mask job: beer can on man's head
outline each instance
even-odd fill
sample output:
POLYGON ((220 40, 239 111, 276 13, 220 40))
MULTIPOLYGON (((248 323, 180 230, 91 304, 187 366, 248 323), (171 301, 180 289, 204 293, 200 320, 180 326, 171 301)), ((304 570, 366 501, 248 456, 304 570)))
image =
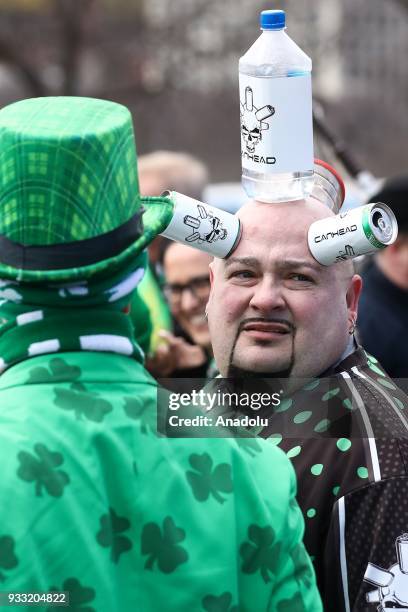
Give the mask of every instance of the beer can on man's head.
POLYGON ((343 213, 317 221, 311 224, 308 234, 308 244, 313 257, 320 263, 326 266, 362 255, 376 252, 391 244, 396 240, 398 232, 396 217, 390 208, 382 203, 370 203, 370 204, 349 210, 343 213))
POLYGON ((226 258, 233 252, 238 244, 241 234, 241 224, 237 216, 174 191, 166 191, 162 195, 167 197, 173 202, 173 218, 161 235, 167 238, 206 252, 215 257, 226 258))

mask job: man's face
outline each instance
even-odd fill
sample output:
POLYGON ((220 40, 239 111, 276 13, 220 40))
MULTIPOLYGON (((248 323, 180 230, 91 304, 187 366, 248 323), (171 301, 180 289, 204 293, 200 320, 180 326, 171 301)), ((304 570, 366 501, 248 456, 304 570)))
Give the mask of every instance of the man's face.
POLYGON ((167 295, 173 316, 196 344, 206 347, 210 347, 210 339, 207 321, 205 315, 205 309, 210 290, 209 273, 209 265, 212 258, 206 253, 180 244, 174 243, 169 246, 165 253, 164 260, 164 269, 167 287, 167 295))
POLYGON ((228 260, 216 260, 211 266, 212 289, 208 306, 209 324, 215 359, 221 373, 225 376, 237 369, 252 372, 275 374, 283 376, 306 377, 318 375, 338 360, 347 346, 352 319, 356 317, 361 281, 358 276, 352 277, 351 264, 347 262, 328 267, 321 266, 310 254, 307 243, 307 231, 312 222, 330 215, 329 209, 312 198, 308 200, 278 204, 248 203, 239 212, 243 227, 242 240, 233 254, 228 260))

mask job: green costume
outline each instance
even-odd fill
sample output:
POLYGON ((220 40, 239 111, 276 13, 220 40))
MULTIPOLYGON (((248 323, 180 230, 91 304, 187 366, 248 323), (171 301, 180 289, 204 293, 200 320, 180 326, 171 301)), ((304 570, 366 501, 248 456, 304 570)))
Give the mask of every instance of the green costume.
POLYGON ((139 285, 134 293, 130 307, 130 315, 132 322, 134 325, 135 338, 145 355, 148 355, 150 351, 152 331, 153 331, 153 326, 149 308, 140 294, 139 285))
MULTIPOLYGON (((148 307, 151 314, 151 331, 149 349, 153 355, 156 351, 159 345, 164 342, 160 337, 159 334, 161 330, 172 331, 173 326, 172 317, 170 311, 160 287, 149 265, 148 265, 144 276, 138 288, 138 294, 143 301, 148 307)), ((136 299, 132 299, 130 315, 137 331, 138 317, 139 311, 136 299)))
POLYGON ((156 435, 156 383, 143 368, 141 351, 134 338, 129 318, 123 311, 142 276, 145 258, 142 248, 170 221, 172 205, 165 199, 140 200, 131 164, 136 164, 129 112, 119 105, 96 100, 61 98, 23 101, 0 111, 0 372, 0 453, 2 469, 0 488, 0 576, 2 592, 68 591, 71 609, 90 612, 229 611, 320 612, 321 606, 310 561, 302 545, 303 521, 295 499, 295 475, 285 454, 265 441, 261 453, 230 439, 172 440, 156 435), (143 203, 147 209, 142 230, 137 216, 143 203))

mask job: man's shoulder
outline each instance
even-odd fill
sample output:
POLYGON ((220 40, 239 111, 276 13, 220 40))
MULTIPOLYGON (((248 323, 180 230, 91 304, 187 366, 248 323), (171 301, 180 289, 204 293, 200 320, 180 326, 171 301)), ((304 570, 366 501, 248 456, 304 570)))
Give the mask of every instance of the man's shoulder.
POLYGON ((65 353, 41 355, 21 362, 7 369, 0 377, 0 391, 4 404, 11 410, 17 405, 34 418, 36 402, 41 401, 42 406, 58 406, 66 414, 76 413, 78 417, 97 421, 99 412, 105 410, 103 418, 114 414, 113 409, 119 406, 118 417, 131 419, 135 426, 139 424, 153 446, 161 447, 161 451, 175 458, 179 455, 189 458, 193 455, 208 454, 216 464, 229 463, 233 468, 234 474, 258 482, 266 482, 271 475, 279 475, 276 480, 290 481, 293 468, 283 452, 269 442, 253 437, 244 437, 226 432, 224 437, 220 426, 218 437, 208 439, 203 437, 167 439, 160 430, 156 437, 158 409, 160 402, 168 406, 165 400, 170 391, 160 388, 141 363, 124 356, 106 353, 86 352, 65 353))
POLYGON ((358 357, 354 362, 350 361, 342 370, 340 363, 340 375, 351 380, 355 387, 356 393, 360 390, 365 392, 366 404, 369 406, 373 404, 387 410, 389 410, 398 415, 399 420, 408 427, 408 422, 403 411, 408 405, 408 397, 404 392, 386 372, 380 361, 360 347, 358 351, 358 357))
POLYGON ((307 384, 273 414, 268 418, 268 426, 261 434, 275 439, 292 460, 303 492, 311 503, 313 495, 319 495, 319 488, 325 480, 328 500, 335 500, 340 491, 342 495, 383 478, 403 476, 407 475, 408 459, 408 416, 404 415, 408 407, 408 398, 387 375, 379 363, 360 348, 340 365, 332 375, 315 380, 307 384))
POLYGON ((135 384, 142 383, 157 387, 156 382, 145 369, 141 363, 126 356, 111 353, 78 351, 54 354, 40 355, 20 362, 6 369, 0 377, 0 391, 21 386, 25 387, 30 385, 41 386, 81 382, 91 382, 97 384, 104 384, 112 382, 135 384))

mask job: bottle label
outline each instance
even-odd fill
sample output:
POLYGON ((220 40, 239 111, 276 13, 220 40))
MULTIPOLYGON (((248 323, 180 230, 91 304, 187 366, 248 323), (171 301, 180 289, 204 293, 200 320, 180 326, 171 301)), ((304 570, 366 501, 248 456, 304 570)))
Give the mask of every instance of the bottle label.
POLYGON ((312 107, 311 73, 299 76, 273 78, 239 75, 242 167, 252 171, 267 173, 304 172, 312 170, 314 161, 313 148, 312 107))

